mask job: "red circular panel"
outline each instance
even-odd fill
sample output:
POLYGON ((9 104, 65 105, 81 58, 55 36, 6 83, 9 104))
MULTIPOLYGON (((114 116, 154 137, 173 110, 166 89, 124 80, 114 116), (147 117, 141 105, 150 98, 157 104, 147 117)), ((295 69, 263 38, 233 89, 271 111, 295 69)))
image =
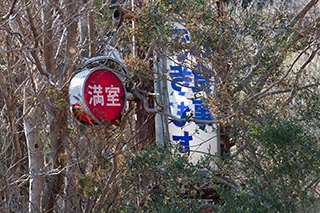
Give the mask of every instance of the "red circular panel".
POLYGON ((125 92, 124 87, 120 79, 113 72, 103 69, 99 69, 94 71, 90 74, 86 80, 84 87, 84 99, 86 104, 88 108, 95 117, 101 121, 112 121, 120 117, 120 116, 125 104, 125 92))

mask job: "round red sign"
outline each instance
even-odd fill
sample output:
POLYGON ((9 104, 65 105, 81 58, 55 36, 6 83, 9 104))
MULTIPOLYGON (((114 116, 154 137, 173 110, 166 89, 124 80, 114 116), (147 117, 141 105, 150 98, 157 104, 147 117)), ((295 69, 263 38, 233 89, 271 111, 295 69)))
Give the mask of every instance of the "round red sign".
POLYGON ((105 69, 97 69, 90 73, 85 82, 84 87, 84 100, 87 107, 94 117, 103 122, 108 121, 113 121, 120 117, 123 109, 125 105, 125 90, 123 85, 121 81, 116 74, 112 72, 105 69))

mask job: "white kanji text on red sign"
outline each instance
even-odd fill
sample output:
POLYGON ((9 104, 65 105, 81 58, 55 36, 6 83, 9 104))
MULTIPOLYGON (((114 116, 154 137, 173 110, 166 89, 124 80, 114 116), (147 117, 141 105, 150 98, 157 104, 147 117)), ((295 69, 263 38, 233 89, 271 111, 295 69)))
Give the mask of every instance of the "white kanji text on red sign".
POLYGON ((113 85, 112 85, 109 87, 104 87, 104 89, 101 85, 97 84, 99 85, 88 85, 89 89, 90 89, 88 93, 90 97, 89 101, 89 105, 91 105, 96 106, 100 104, 102 106, 121 106, 120 98, 119 93, 120 95, 120 88, 113 85))

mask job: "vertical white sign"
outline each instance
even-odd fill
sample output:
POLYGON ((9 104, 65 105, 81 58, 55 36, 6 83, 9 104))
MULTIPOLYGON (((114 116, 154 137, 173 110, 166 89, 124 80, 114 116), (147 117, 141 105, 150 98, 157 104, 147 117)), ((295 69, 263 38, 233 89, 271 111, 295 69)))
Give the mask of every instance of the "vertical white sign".
MULTIPOLYGON (((192 61, 192 55, 187 50, 180 55, 171 56, 172 60, 168 59, 167 61, 168 89, 170 113, 182 119, 192 118, 201 121, 211 121, 215 119, 210 112, 208 105, 204 102, 205 94, 204 90, 209 91, 211 86, 209 82, 208 75, 204 76, 204 73, 210 72, 210 69, 206 69, 203 65, 198 64, 196 70, 191 70, 186 65, 188 61, 192 61)), ((169 129, 170 141, 179 146, 179 151, 188 155, 191 162, 196 163, 203 157, 209 154, 211 155, 218 154, 219 150, 219 146, 217 136, 217 129, 215 124, 190 122, 184 121, 171 120, 169 123, 169 129)), ((180 24, 175 24, 174 37, 178 37, 181 42, 190 42, 190 37, 188 31, 180 24)))

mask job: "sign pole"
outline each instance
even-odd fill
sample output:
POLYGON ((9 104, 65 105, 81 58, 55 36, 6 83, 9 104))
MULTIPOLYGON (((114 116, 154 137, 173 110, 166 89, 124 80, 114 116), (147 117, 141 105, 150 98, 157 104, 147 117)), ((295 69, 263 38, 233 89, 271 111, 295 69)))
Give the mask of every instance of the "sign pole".
MULTIPOLYGON (((167 64, 166 65, 167 61, 166 58, 160 58, 154 57, 156 58, 156 62, 154 66, 154 68, 156 72, 156 76, 154 86, 154 88, 156 96, 157 103, 163 106, 169 106, 169 102, 168 101, 169 99, 167 89, 167 84, 166 80, 164 80, 163 76, 165 75, 167 64)), ((169 120, 168 122, 168 117, 163 115, 159 113, 158 112, 155 116, 155 121, 156 141, 157 145, 163 147, 167 146, 169 141, 169 133, 168 126, 169 120)), ((165 110, 168 111, 169 109, 165 110)))

